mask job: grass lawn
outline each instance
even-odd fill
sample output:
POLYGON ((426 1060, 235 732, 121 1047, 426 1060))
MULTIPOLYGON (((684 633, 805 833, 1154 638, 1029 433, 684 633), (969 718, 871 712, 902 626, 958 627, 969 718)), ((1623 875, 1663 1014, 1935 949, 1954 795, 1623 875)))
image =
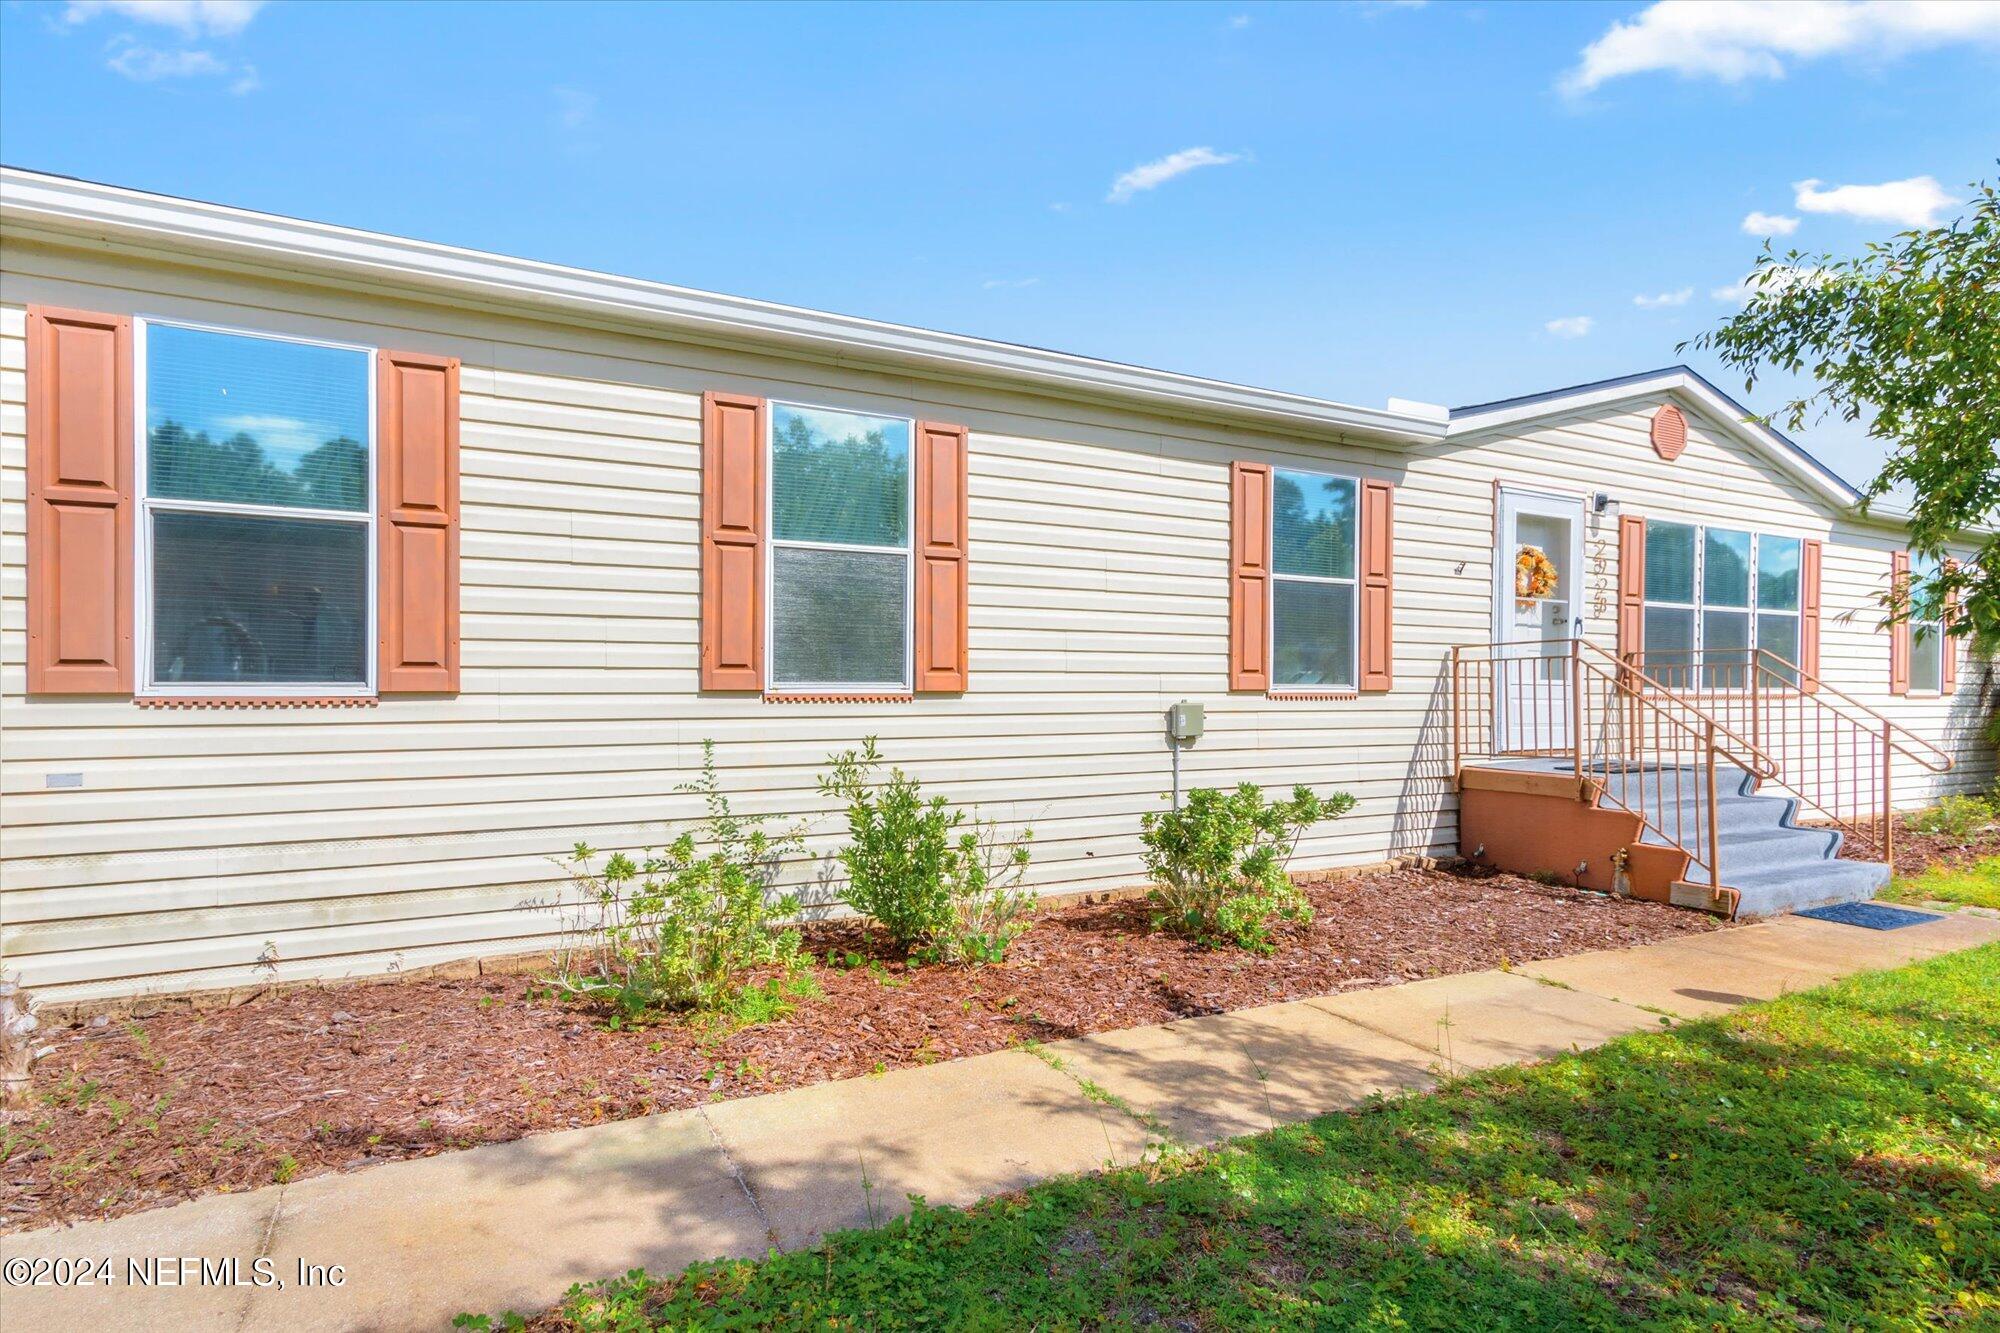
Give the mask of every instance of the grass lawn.
POLYGON ((2000 946, 1991 946, 1528 1067, 1504 1068, 1154 1166, 1053 1182, 967 1210, 925 1209, 878 1230, 840 1233, 812 1251, 701 1265, 658 1281, 638 1275, 575 1293, 536 1327, 1066 1328, 1108 1326, 1335 1328, 1997 1328, 2000 1317, 2000 946))
POLYGON ((1897 877, 1881 896, 1885 899, 1911 903, 1937 901, 2000 909, 2000 856, 1958 866, 1936 865, 1916 875, 1897 877))

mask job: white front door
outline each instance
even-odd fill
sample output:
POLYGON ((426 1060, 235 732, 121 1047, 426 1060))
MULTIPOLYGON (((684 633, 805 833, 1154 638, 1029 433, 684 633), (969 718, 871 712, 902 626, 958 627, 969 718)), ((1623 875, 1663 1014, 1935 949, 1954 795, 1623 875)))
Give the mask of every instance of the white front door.
POLYGON ((1570 747, 1569 640, 1582 636, 1583 503, 1580 499, 1502 488, 1499 498, 1498 546, 1495 553, 1494 628, 1499 745, 1504 752, 1558 752, 1570 747))

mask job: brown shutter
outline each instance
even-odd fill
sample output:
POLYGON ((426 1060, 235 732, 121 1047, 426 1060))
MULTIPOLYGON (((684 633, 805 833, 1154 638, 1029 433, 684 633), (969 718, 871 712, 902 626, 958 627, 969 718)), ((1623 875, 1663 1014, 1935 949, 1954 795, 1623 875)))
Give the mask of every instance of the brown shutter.
POLYGON ((1910 689, 1911 652, 1911 626, 1907 618, 1908 605, 1909 560, 1907 551, 1896 551, 1891 556, 1891 613, 1897 617, 1891 626, 1890 663, 1890 694, 1907 695, 1910 689))
MULTIPOLYGON (((1948 632, 1948 628, 1955 620, 1957 608, 1955 591, 1948 596, 1942 612, 1942 630, 1940 637, 1940 693, 1950 694, 1955 692, 1957 676, 1959 639, 1948 632)), ((1957 564, 1956 560, 1948 559, 1943 563, 1946 571, 1955 571, 1957 564)))
POLYGON ((27 689, 30 694, 126 694, 133 690, 134 474, 131 326, 128 318, 33 306, 27 313, 27 689))
POLYGON ((1359 690, 1366 692, 1389 691, 1393 684, 1393 605, 1394 485, 1388 482, 1364 479, 1361 486, 1359 644, 1359 690))
POLYGON ((764 554, 766 403, 760 398, 712 392, 704 395, 702 451, 702 495, 700 595, 700 687, 706 690, 747 691, 764 688, 763 558, 764 554))
POLYGON ((1800 687, 1804 693, 1816 693, 1819 687, 1822 579, 1822 542, 1815 540, 1806 540, 1802 543, 1800 579, 1800 628, 1797 666, 1801 669, 1800 687))
POLYGON ((1619 519, 1619 564, 1616 631, 1616 650, 1622 658, 1634 659, 1644 652, 1644 608, 1646 545, 1646 527, 1644 518, 1637 515, 1621 515, 1619 519))
POLYGON ((385 350, 378 353, 379 570, 378 575, 379 693, 457 693, 460 667, 459 359, 385 350))
POLYGON ((1270 603, 1272 499, 1273 469, 1267 464, 1234 461, 1231 466, 1231 536, 1229 689, 1267 691, 1270 687, 1270 603))
POLYGON ((914 614, 915 686, 916 692, 962 692, 968 687, 967 427, 921 422, 916 427, 915 503, 917 564, 914 614))

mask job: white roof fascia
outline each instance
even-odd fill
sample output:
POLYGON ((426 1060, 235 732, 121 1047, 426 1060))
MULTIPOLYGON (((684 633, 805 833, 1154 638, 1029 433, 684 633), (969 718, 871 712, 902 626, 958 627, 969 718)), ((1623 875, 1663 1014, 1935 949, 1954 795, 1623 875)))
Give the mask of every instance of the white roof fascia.
POLYGON ((1672 370, 1647 379, 1583 387, 1574 393, 1538 397, 1533 401, 1453 414, 1448 433, 1453 436, 1667 392, 1678 394, 1703 410, 1741 440, 1842 513, 1852 513, 1860 500, 1859 492, 1832 477, 1802 455, 1798 449, 1761 424, 1744 419, 1741 406, 1719 394, 1696 376, 1672 370))
POLYGON ((763 346, 944 378, 994 382, 1092 401, 1112 401, 1166 414, 1247 424, 1319 437, 1352 436, 1404 445, 1443 439, 1446 423, 1432 419, 1046 350, 823 312, 143 192, 13 168, 0 168, 0 223, 10 232, 36 231, 241 263, 266 263, 300 274, 454 296, 559 317, 565 312, 656 330, 687 341, 763 346))

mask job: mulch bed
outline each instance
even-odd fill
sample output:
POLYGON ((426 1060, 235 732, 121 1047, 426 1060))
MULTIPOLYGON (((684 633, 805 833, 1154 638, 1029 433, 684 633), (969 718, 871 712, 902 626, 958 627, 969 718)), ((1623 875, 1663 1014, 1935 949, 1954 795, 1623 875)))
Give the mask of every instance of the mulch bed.
POLYGON ((1898 875, 1913 876, 1935 867, 1956 868, 2000 855, 2000 826, 1986 826, 1965 837, 1942 834, 1919 833, 1904 827, 1898 828, 1895 835, 1895 861, 1898 875))
POLYGON ((806 937, 815 956, 861 954, 862 966, 813 966, 822 993, 780 1020, 727 1032, 680 1022, 613 1032, 574 1007, 537 997, 528 978, 435 979, 272 992, 229 1010, 176 1010, 139 1022, 96 1020, 40 1033, 55 1049, 36 1065, 36 1084, 51 1104, 44 1119, 0 1129, 0 1231, 130 1212, 213 1192, 247 1189, 312 1175, 1001 1049, 1027 1039, 1049 1040, 1719 929, 1718 921, 1697 913, 1471 869, 1406 869, 1305 881, 1315 920, 1279 930, 1274 956, 1202 949, 1148 929, 1145 902, 1128 900, 1047 910, 997 966, 909 968, 857 922, 816 923, 806 937))
MULTIPOLYGON (((2000 855, 2000 824, 1985 826, 1964 837, 1940 833, 1919 833, 1900 823, 1895 831, 1894 867, 1899 876, 1917 876, 1932 868, 1953 869, 2000 855)), ((1843 842, 1840 857, 1871 860, 1880 858, 1873 848, 1855 848, 1843 842)))

